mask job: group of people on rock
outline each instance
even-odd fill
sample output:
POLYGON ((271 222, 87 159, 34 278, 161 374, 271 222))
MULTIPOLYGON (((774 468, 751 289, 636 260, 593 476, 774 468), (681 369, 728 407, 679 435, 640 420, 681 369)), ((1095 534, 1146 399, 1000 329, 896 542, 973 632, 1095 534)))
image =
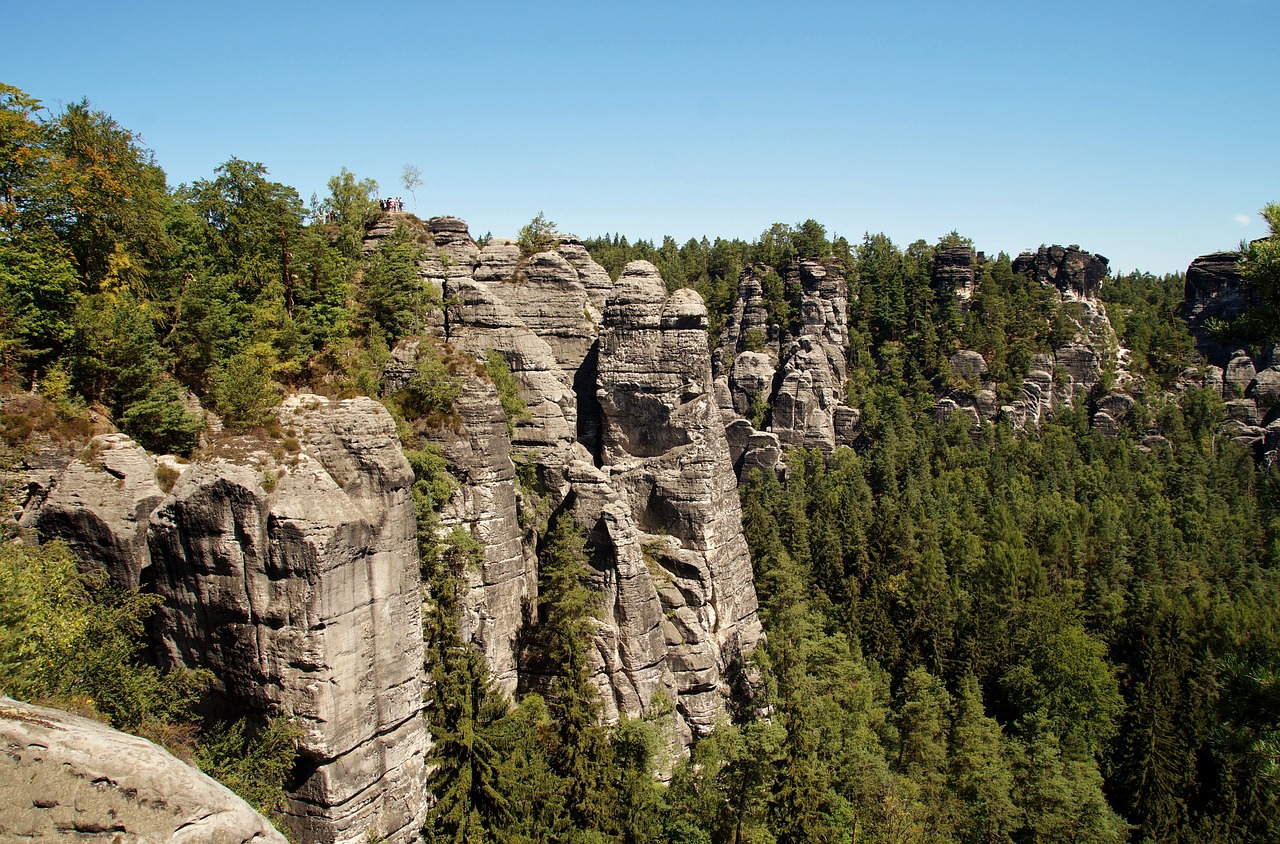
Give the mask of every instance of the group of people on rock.
POLYGON ((399 196, 395 197, 383 198, 378 201, 383 212, 404 212, 404 206, 403 201, 399 196))

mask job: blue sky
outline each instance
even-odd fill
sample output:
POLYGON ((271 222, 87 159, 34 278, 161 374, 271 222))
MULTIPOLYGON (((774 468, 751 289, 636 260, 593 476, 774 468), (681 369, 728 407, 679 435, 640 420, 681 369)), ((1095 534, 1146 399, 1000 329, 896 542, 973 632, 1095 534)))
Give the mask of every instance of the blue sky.
POLYGON ((8 9, 0 78, 55 106, 84 97, 142 136, 174 183, 206 177, 231 156, 257 161, 307 199, 344 166, 396 195, 404 163, 420 166, 427 186, 418 190, 418 213, 460 215, 479 233, 509 236, 538 212, 583 237, 612 231, 644 238, 756 237, 771 224, 813 218, 852 240, 882 230, 901 245, 957 230, 989 253, 1071 242, 1111 257, 1113 270, 1181 271, 1194 256, 1265 234, 1257 210, 1280 197, 1280 100, 1273 77, 1280 1, 1250 0, 1041 4, 1022 2, 771 3, 745 2, 158 3, 22 3, 8 9))

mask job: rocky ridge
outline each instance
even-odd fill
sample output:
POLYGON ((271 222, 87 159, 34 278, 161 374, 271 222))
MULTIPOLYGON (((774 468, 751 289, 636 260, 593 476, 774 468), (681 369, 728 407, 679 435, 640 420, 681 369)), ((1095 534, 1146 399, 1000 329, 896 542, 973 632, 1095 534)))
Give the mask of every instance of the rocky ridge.
MULTIPOLYGON (((1128 352, 1120 346, 1099 294, 1108 272, 1108 259, 1073 246, 1065 247, 1055 245, 1020 254, 1012 263, 1014 273, 1026 273, 1057 295, 1068 341, 1048 352, 1034 355, 1029 370, 1016 387, 1015 398, 1003 404, 988 374, 987 361, 976 351, 962 350, 950 356, 951 382, 937 400, 934 416, 942 421, 962 412, 976 423, 1006 418, 1018 429, 1035 427, 1058 407, 1093 404, 1093 426, 1108 435, 1118 432, 1117 419, 1135 400, 1125 391, 1131 380, 1128 371, 1128 352), (1109 375, 1111 382, 1104 395, 1098 395, 1098 388, 1109 375)), ((935 260, 934 277, 939 290, 952 290, 962 302, 968 298, 959 291, 972 290, 972 276, 976 274, 976 262, 965 266, 964 259, 973 253, 963 246, 940 250, 935 260)))
MULTIPOLYGON (((862 432, 860 410, 846 403, 847 282, 838 266, 799 259, 779 269, 763 266, 748 267, 739 280, 738 295, 714 356, 717 399, 726 427, 733 459, 739 472, 755 468, 785 471, 783 453, 788 445, 830 452, 838 445, 855 445, 862 432), (774 320, 765 301, 764 282, 770 272, 782 279, 784 297, 792 306, 795 316, 786 326, 774 320)), ((1035 426, 1057 407, 1094 401, 1095 425, 1106 433, 1116 431, 1116 420, 1134 401, 1128 393, 1127 351, 1120 346, 1098 295, 1107 273, 1107 259, 1072 247, 1053 246, 1019 256, 1013 270, 1028 273, 1059 296, 1071 339, 1049 353, 1036 355, 1013 400, 1002 404, 981 353, 963 349, 950 357, 951 378, 936 398, 935 417, 941 421, 965 413, 975 424, 1004 418, 1020 429, 1035 426), (1095 394, 1106 373, 1114 377, 1114 385, 1103 397, 1095 394)), ((931 279, 939 295, 953 296, 962 312, 967 310, 985 259, 967 246, 939 248, 934 257, 931 279)))
POLYGON ((737 469, 755 468, 782 470, 782 451, 788 446, 815 448, 829 454, 838 445, 852 445, 860 431, 861 412, 845 403, 847 372, 845 357, 848 340, 848 290, 846 278, 836 265, 801 259, 777 270, 760 264, 746 269, 739 280, 738 296, 713 356, 716 399, 728 430, 732 458, 737 469), (794 317, 787 326, 775 322, 766 304, 763 285, 767 274, 776 272, 782 283, 784 297, 793 305, 794 317))
MULTIPOLYGON (((588 538, 591 582, 603 599, 590 658, 607 720, 645 715, 674 702, 673 736, 682 746, 726 718, 731 685, 742 659, 762 637, 725 432, 717 411, 707 340, 707 314, 700 297, 687 289, 669 295, 655 267, 642 261, 628 266, 616 285, 573 236, 559 235, 555 247, 526 257, 512 240, 494 239, 480 248, 463 240, 459 221, 429 221, 430 232, 449 226, 449 261, 426 260, 421 269, 449 305, 434 339, 477 361, 497 352, 518 381, 527 411, 508 434, 492 383, 469 375, 456 411, 461 423, 432 435, 461 484, 442 514, 445 530, 464 526, 484 546, 484 560, 470 578, 464 605, 464 634, 482 649, 499 684, 507 691, 540 686, 535 666, 521 666, 518 642, 526 619, 536 618, 538 525, 557 512, 570 514, 588 538), (534 487, 512 481, 519 474, 535 478, 534 487)), ((412 340, 395 351, 407 360, 414 356, 412 340)))

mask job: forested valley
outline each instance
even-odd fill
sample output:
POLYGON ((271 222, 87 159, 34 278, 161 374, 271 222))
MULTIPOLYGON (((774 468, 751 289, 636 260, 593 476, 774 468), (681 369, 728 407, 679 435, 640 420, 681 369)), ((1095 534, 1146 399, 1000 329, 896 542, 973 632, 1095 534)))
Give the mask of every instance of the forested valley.
MULTIPOLYGON (((848 277, 847 403, 862 413, 857 442, 830 450, 789 448, 784 472, 744 472, 737 489, 767 641, 749 656, 727 720, 679 754, 663 715, 605 723, 587 662, 596 599, 586 584, 591 540, 568 519, 530 508, 538 538, 538 621, 525 656, 551 679, 508 698, 459 624, 459 593, 479 550, 465 530, 441 531, 438 514, 458 484, 423 432, 450 423, 467 371, 493 383, 512 431, 525 409, 503 356, 470 361, 446 344, 429 342, 404 386, 386 392, 382 378, 397 342, 423 334, 448 305, 418 274, 428 249, 412 214, 371 249, 365 233, 383 217, 378 184, 343 169, 308 203, 259 163, 232 158, 205 179, 174 186, 137 136, 85 101, 52 112, 24 91, 0 84, 0 436, 9 467, 41 448, 85 449, 93 435, 119 430, 152 452, 186 460, 207 446, 209 412, 228 433, 262 436, 293 452, 274 410, 290 392, 380 398, 392 414, 411 466, 423 579, 431 806, 423 833, 426 841, 567 842, 1273 842, 1280 836, 1280 470, 1225 432, 1231 394, 1179 380, 1206 364, 1184 315, 1184 276, 1135 273, 1106 278, 1100 294, 1126 359, 1132 403, 1107 433, 1093 426, 1087 400, 1027 427, 934 412, 939 395, 967 387, 948 362, 960 349, 980 352, 1001 404, 1011 402, 1035 358, 1070 340, 1069 304, 1003 253, 983 260, 964 308, 934 284, 937 251, 972 244, 956 231, 901 247, 882 234, 833 239, 817 221, 774 225, 755 240, 633 241, 611 233, 581 242, 615 281, 632 260, 652 261, 670 289, 694 288, 706 304, 712 345, 727 327, 743 272, 758 270, 771 322, 785 326, 799 319, 799 301, 776 271, 796 260, 820 261, 848 277)), ((296 728, 284 718, 252 719, 215 704, 208 671, 159 670, 143 641, 157 597, 110 581, 53 538, 38 545, 11 521, 0 554, 0 693, 84 712, 163 744, 229 785, 270 817, 281 812, 294 769, 296 728)), ((1280 350, 1280 206, 1264 208, 1272 236, 1243 247, 1241 268, 1254 305, 1234 322, 1211 325, 1220 343, 1280 350)), ((526 258, 556 243, 555 225, 539 214, 518 236, 526 258)), ((536 467, 516 465, 524 500, 542 501, 536 467)), ((25 491, 8 471, 4 497, 20 510, 25 491)), ((752 407, 756 428, 767 427, 771 407, 752 407)))

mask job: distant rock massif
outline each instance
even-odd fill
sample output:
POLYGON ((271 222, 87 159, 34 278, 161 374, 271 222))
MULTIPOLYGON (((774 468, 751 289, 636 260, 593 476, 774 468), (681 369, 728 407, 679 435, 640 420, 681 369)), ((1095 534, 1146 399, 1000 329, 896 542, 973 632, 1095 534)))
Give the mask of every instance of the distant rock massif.
MULTIPOLYGON (((543 687, 535 667, 522 665, 519 642, 536 619, 539 531, 552 513, 570 516, 588 539, 591 584, 602 596, 590 658, 606 719, 647 715, 673 704, 673 751, 729 718, 732 691, 754 682, 743 660, 763 639, 736 489, 737 474, 753 469, 783 472, 790 445, 829 452, 862 436, 861 412, 847 403, 848 283, 838 266, 812 260, 748 268, 716 348, 709 347, 707 309, 693 290, 670 292, 651 263, 632 261, 615 283, 572 236, 530 256, 508 239, 476 244, 460 219, 387 215, 367 233, 366 252, 406 221, 429 247, 419 272, 445 302, 426 335, 399 342, 384 375, 388 391, 404 384, 429 343, 481 362, 494 352, 507 362, 527 411, 509 420, 495 386, 480 366, 463 368, 455 422, 430 432, 458 486, 441 514, 444 531, 462 528, 483 547, 483 560, 465 572, 461 633, 482 650, 497 684, 508 693, 543 687), (793 311, 788 325, 772 324, 762 285, 774 272, 793 311)), ((65 537, 82 557, 105 567, 120 585, 153 589, 165 599, 153 626, 154 649, 161 663, 212 669, 224 698, 249 713, 289 715, 304 731, 288 817, 300 841, 357 842, 371 833, 396 842, 414 839, 426 810, 422 607, 425 596, 416 551, 411 471, 389 413, 376 400, 294 395, 279 409, 280 439, 218 435, 190 464, 152 456, 121 434, 101 434, 71 462, 33 470, 22 524, 45 537, 65 537)), ((1108 260, 1071 246, 1019 255, 1014 265, 1052 289, 1063 304, 1068 342, 1036 359, 1009 402, 1001 403, 982 354, 962 349, 950 358, 950 379, 937 396, 936 418, 1007 419, 1018 429, 1034 426, 1061 405, 1088 406, 1096 429, 1112 434, 1132 403, 1125 356, 1098 297, 1108 260)), ((1205 340, 1208 367, 1186 373, 1184 386, 1209 386, 1226 396, 1238 439, 1261 451, 1275 448, 1273 413, 1280 391, 1277 350, 1230 348, 1205 340)), ((1186 278, 1191 326, 1244 307, 1233 259, 1221 253, 1196 260, 1186 278)), ((939 249, 933 268, 936 289, 968 308, 984 259, 965 246, 939 249)))
POLYGON ((1280 344, 1258 345, 1232 338, 1229 331, 1211 329, 1226 324, 1255 304, 1242 281, 1238 267, 1239 252, 1219 252, 1197 257, 1188 268, 1185 283, 1183 313, 1206 363, 1202 369, 1189 369, 1182 377, 1187 386, 1205 386, 1223 397, 1228 415, 1227 432, 1236 442, 1253 451, 1258 459, 1273 462, 1280 458, 1280 344))

